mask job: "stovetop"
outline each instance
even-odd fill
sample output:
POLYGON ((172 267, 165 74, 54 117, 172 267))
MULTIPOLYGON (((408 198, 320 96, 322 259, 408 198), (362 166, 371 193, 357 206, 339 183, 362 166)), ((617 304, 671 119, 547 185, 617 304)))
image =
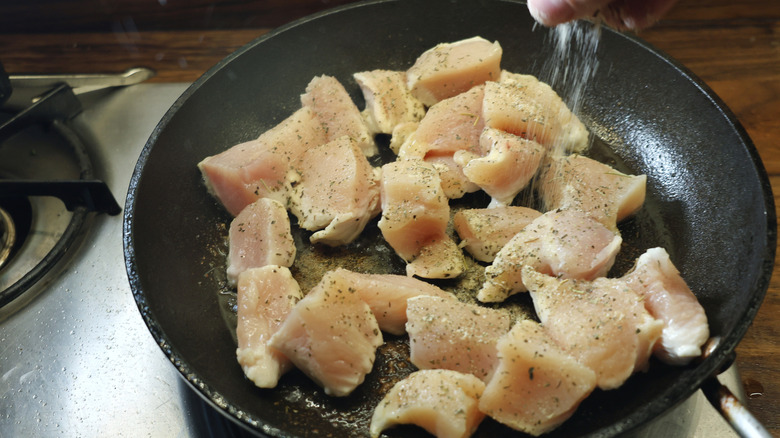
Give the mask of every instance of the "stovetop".
MULTIPOLYGON (((122 244, 122 217, 99 214, 82 238, 79 249, 52 274, 44 287, 27 292, 0 312, 0 436, 52 436, 199 437, 212 435, 210 427, 221 421, 188 385, 154 341, 137 309, 125 272, 122 244)), ((137 157, 159 120, 189 84, 144 84, 81 96, 85 110, 73 120, 73 126, 92 147, 97 177, 105 181, 119 203, 123 204, 137 157)), ((686 402, 641 432, 641 436, 688 436, 714 438, 737 436, 708 403, 700 391, 686 402)), ((732 368, 720 378, 736 393, 744 396, 736 369, 732 368)), ((233 431, 218 432, 217 436, 230 436, 233 431)))

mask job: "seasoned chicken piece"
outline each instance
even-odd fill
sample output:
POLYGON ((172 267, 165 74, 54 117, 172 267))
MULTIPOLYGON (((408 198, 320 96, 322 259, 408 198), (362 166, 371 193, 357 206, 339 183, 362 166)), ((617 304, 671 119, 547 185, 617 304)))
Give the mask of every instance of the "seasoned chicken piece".
POLYGON ((482 109, 482 113, 486 126, 508 132, 524 138, 532 139, 543 145, 549 150, 556 152, 572 151, 580 152, 588 148, 588 132, 585 126, 568 108, 563 101, 549 85, 540 81, 534 76, 502 72, 501 82, 489 82, 485 84, 485 96, 482 109))
POLYGON ((479 36, 455 42, 439 44, 420 55, 414 64, 407 72, 407 83, 411 93, 427 106, 431 106, 440 101, 459 94, 485 82, 498 80, 501 72, 500 65, 502 50, 498 42, 491 43, 479 36))
POLYGON ((361 115, 359 110, 341 83, 334 77, 324 75, 313 78, 308 85, 305 94, 301 95, 301 100, 303 107, 310 108, 317 118, 326 134, 326 141, 333 141, 345 135, 353 139, 366 156, 373 156, 379 151, 361 115))
POLYGON ((235 216, 248 205, 260 198, 267 197, 274 199, 286 206, 291 192, 291 183, 297 178, 292 168, 305 150, 326 143, 326 135, 320 123, 309 108, 302 108, 255 140, 238 144, 219 154, 205 158, 198 165, 209 192, 218 199, 228 212, 235 216))
POLYGON ((456 153, 454 160, 463 166, 463 172, 465 176, 492 197, 491 206, 503 206, 510 205, 518 193, 527 186, 539 168, 545 153, 545 148, 533 140, 529 140, 495 129, 487 128, 481 133, 480 140, 481 148, 488 151, 487 155, 475 158, 456 153))
POLYGON ((388 163, 382 167, 381 190, 382 216, 377 224, 384 238, 400 257, 409 263, 407 267, 407 274, 421 276, 425 278, 454 278, 462 273, 465 261, 462 253, 446 232, 450 211, 448 200, 443 192, 439 175, 433 165, 420 160, 408 160, 388 163))
POLYGON ((565 279, 580 279, 589 280, 605 275, 613 265, 622 242, 621 236, 578 210, 555 210, 543 214, 521 230, 498 252, 493 263, 485 271, 485 282, 476 297, 483 302, 501 302, 514 293, 527 291, 522 279, 522 268, 528 265, 543 273, 550 274, 565 279))
POLYGON ((683 365, 701 355, 701 347, 709 338, 708 320, 704 310, 696 297, 671 261, 667 252, 662 248, 651 248, 638 258, 632 271, 623 277, 634 292, 643 298, 645 307, 650 314, 664 322, 664 326, 660 341, 656 345, 654 353, 660 360, 673 365, 683 365))
POLYGON ((415 132, 419 125, 419 122, 407 122, 396 125, 392 132, 389 147, 397 155, 398 155, 403 144, 411 140, 411 135, 415 132))
POLYGON ((498 362, 496 343, 498 339, 509 331, 513 322, 508 311, 488 308, 474 304, 464 303, 452 297, 419 296, 408 300, 406 329, 409 336, 411 362, 421 369, 448 369, 471 374, 485 381, 489 380, 498 362))
POLYGON ((289 217, 285 207, 277 201, 267 198, 262 198, 244 208, 232 221, 229 230, 229 251, 227 261, 227 277, 230 285, 235 286, 240 273, 250 268, 274 265, 290 267, 294 261, 296 253, 295 245, 292 237, 289 217))
POLYGON ((582 210, 611 229, 616 230, 617 224, 640 208, 645 201, 646 175, 635 176, 622 173, 607 165, 586 157, 576 155, 550 157, 542 168, 537 185, 542 201, 547 209, 566 208, 574 208, 582 210))
POLYGON ((238 280, 237 297, 237 325, 236 332, 238 344, 236 352, 238 361, 247 377, 254 382, 256 386, 263 388, 272 388, 276 386, 280 377, 293 366, 288 358, 268 344, 271 337, 279 328, 293 307, 303 296, 297 282, 293 278, 288 268, 281 266, 269 265, 250 269, 241 273, 238 280))
POLYGON ((623 279, 598 278, 592 281, 561 279, 537 272, 531 266, 525 266, 522 273, 523 279, 531 294, 536 312, 545 330, 563 350, 596 372, 598 388, 607 390, 619 387, 636 371, 646 369, 648 360, 663 328, 663 321, 654 318, 645 310, 642 298, 631 290, 623 279))
POLYGON ((356 73, 352 75, 360 87, 363 94, 366 106, 362 114, 370 133, 378 133, 391 134, 400 123, 417 122, 425 115, 425 106, 411 94, 406 84, 406 71, 373 70, 356 73))
POLYGON ((291 202, 291 211, 298 218, 300 228, 316 232, 310 237, 311 243, 321 243, 331 246, 337 246, 352 242, 362 231, 369 220, 378 215, 380 206, 378 176, 356 143, 350 137, 344 136, 335 140, 306 151, 300 159, 300 181, 295 187, 291 202))
POLYGON ((487 384, 479 403, 480 410, 492 418, 514 429, 537 436, 554 429, 570 417, 581 403, 595 388, 596 376, 592 370, 578 362, 559 348, 537 322, 523 320, 516 323, 509 332, 498 340, 499 363, 495 373, 487 384))
POLYGON ((432 163, 440 175, 442 188, 446 196, 450 199, 456 199, 461 198, 464 194, 479 191, 479 186, 469 180, 463 172, 463 166, 457 163, 453 155, 429 155, 424 161, 432 163))
POLYGON ((293 364, 323 388, 326 394, 333 396, 347 396, 364 381, 365 377, 372 369, 377 348, 384 342, 377 321, 369 307, 351 287, 350 282, 338 273, 332 271, 325 274, 320 282, 301 300, 297 303, 275 334, 271 337, 269 345, 289 358, 293 364))
POLYGON ((394 425, 403 424, 417 425, 439 438, 467 438, 473 434, 485 416, 478 408, 479 399, 486 385, 474 376, 447 370, 419 370, 394 385, 375 409, 370 426, 370 437, 375 438, 379 437, 382 431, 394 425))
POLYGON ((366 274, 353 272, 339 268, 335 272, 350 282, 352 287, 358 294, 362 300, 368 304, 378 323, 381 330, 396 335, 402 335, 406 333, 405 325, 407 321, 407 299, 422 295, 442 297, 452 297, 452 295, 436 286, 416 278, 401 275, 383 274, 366 274))
POLYGON ((398 155, 399 159, 424 159, 432 155, 452 155, 457 151, 466 150, 482 156, 483 151, 480 145, 480 136, 484 126, 484 121, 480 116, 484 94, 484 86, 477 86, 467 91, 444 100, 431 107, 419 123, 417 128, 406 140, 399 149, 398 155))
POLYGON ((456 212, 453 218, 454 228, 461 240, 461 246, 476 259, 485 262, 492 262, 501 248, 507 243, 521 230, 542 214, 536 210, 530 208, 517 206, 500 207, 479 209, 466 209, 456 212))

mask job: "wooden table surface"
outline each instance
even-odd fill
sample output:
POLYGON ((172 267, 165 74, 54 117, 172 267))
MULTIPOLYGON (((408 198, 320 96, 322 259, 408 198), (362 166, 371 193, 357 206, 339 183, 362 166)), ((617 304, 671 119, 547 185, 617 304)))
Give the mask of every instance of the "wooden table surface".
MULTIPOLYGON (((140 11, 136 10, 141 23, 150 23, 147 29, 113 9, 104 18, 110 26, 107 31, 81 17, 83 25, 89 32, 73 32, 74 28, 65 28, 59 19, 46 20, 46 14, 39 14, 31 33, 23 27, 0 26, 0 60, 9 73, 37 72, 80 73, 116 72, 140 65, 149 66, 158 72, 153 82, 192 82, 223 57, 277 25, 303 14, 345 1, 324 1, 318 6, 294 9, 280 15, 278 10, 256 8, 240 15, 233 9, 219 22, 219 8, 211 8, 212 21, 220 25, 179 26, 172 30, 163 30, 159 19, 144 21, 140 11)), ((736 115, 753 140, 768 172, 775 196, 780 192, 780 2, 776 0, 681 0, 673 10, 653 28, 642 32, 638 35, 685 65, 713 89, 736 115)), ((780 330, 780 278, 776 267, 766 297, 756 319, 737 349, 737 363, 749 396, 748 407, 775 436, 780 437, 780 368, 778 362, 780 330)), ((6 16, 5 23, 20 23, 2 10, 9 5, 0 6, 0 17, 6 16)), ((22 16, 25 11, 10 11, 22 16)), ((160 0, 158 6, 168 3, 160 0)), ((300 7, 301 1, 292 1, 300 7)))

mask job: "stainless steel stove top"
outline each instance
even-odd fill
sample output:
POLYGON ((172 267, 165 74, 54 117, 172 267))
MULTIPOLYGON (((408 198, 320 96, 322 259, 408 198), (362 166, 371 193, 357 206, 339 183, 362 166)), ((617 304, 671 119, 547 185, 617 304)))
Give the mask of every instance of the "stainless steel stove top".
MULTIPOLYGON (((122 251, 122 216, 96 215, 78 251, 51 276, 45 287, 26 293, 0 313, 0 436, 17 437, 77 436, 82 437, 196 437, 209 435, 201 401, 155 343, 138 311, 128 284, 122 251)), ((84 96, 84 111, 74 121, 75 126, 95 149, 93 159, 98 177, 106 182, 119 203, 123 204, 131 175, 139 154, 156 124, 189 84, 143 84, 84 96)), ((642 436, 688 436, 714 438, 737 436, 699 393, 642 432, 642 436)), ((735 393, 744 397, 736 370, 732 369, 721 377, 735 393)))

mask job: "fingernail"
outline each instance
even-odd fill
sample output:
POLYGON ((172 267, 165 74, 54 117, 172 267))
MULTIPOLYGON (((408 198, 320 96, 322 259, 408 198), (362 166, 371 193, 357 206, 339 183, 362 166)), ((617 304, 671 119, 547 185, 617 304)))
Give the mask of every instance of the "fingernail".
POLYGON ((547 26, 551 26, 563 23, 569 21, 574 18, 575 11, 567 1, 563 0, 528 0, 528 9, 533 18, 542 24, 547 26))

